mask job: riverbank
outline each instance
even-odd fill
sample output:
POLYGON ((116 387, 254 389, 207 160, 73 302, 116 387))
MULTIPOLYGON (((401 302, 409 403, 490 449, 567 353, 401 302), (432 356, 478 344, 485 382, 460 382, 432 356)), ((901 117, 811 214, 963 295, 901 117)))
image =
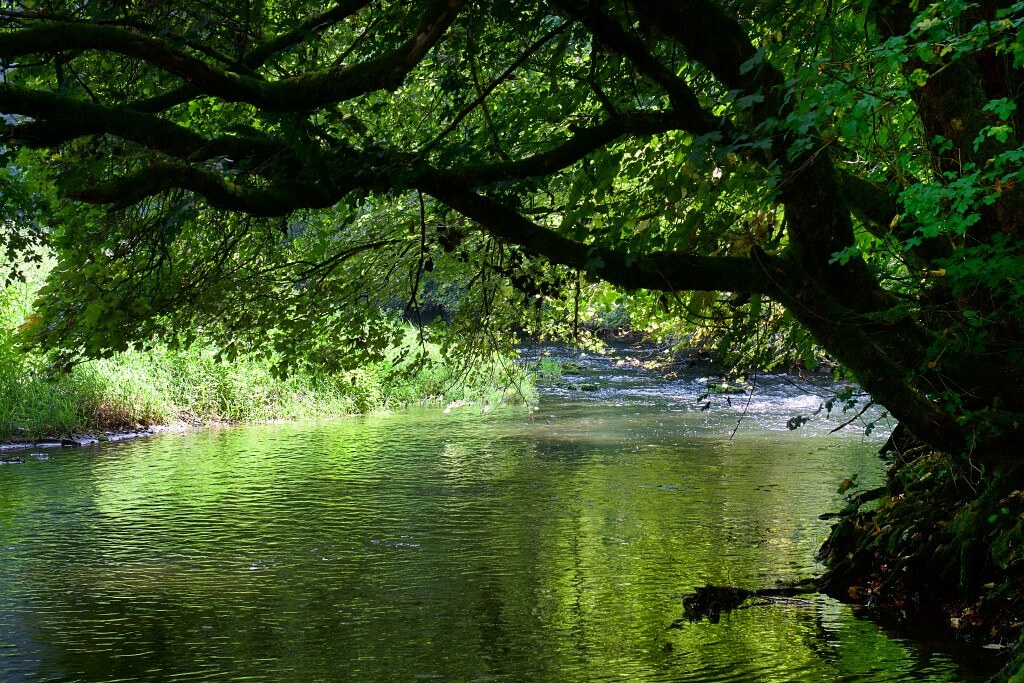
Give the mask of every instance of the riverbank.
POLYGON ((0 463, 7 464, 13 461, 18 461, 17 452, 33 448, 53 449, 58 448, 73 448, 103 443, 122 441, 151 436, 164 431, 183 431, 190 427, 183 424, 175 424, 124 432, 103 432, 92 434, 74 434, 67 437, 43 439, 0 442, 0 463))
MULTIPOLYGON (((192 344, 182 348, 157 343, 148 348, 83 362, 65 371, 51 367, 53 359, 45 350, 25 350, 19 332, 34 315, 34 303, 53 263, 47 253, 36 264, 23 264, 24 280, 10 278, 3 284, 7 271, 0 266, 0 446, 14 447, 44 442, 70 445, 90 440, 115 439, 179 425, 210 425, 329 418, 392 410, 415 404, 445 404, 460 401, 486 405, 528 401, 534 394, 529 374, 510 358, 491 353, 451 359, 442 351, 445 331, 432 328, 429 341, 422 339, 411 325, 396 330, 398 344, 381 358, 365 359, 345 369, 329 369, 313 354, 291 364, 285 376, 275 364, 278 358, 241 354, 225 359, 211 337, 198 333, 192 344)), ((326 341, 310 339, 310 349, 326 341)))
POLYGON ((973 463, 909 444, 889 454, 891 464, 883 487, 852 498, 819 554, 828 567, 820 585, 825 592, 843 601, 861 604, 883 617, 913 625, 926 618, 929 629, 946 632, 963 642, 1005 655, 1005 667, 992 681, 1024 683, 1024 484, 1024 467, 1012 465, 986 473, 973 463))
POLYGON ((412 404, 466 401, 488 405, 504 402, 522 402, 532 396, 532 384, 525 371, 510 360, 495 358, 476 362, 470 369, 445 363, 435 348, 427 347, 433 362, 417 366, 402 362, 401 348, 387 359, 356 369, 333 374, 305 369, 284 377, 277 376, 268 360, 242 357, 230 363, 220 361, 212 347, 196 346, 186 350, 157 349, 123 354, 78 366, 69 373, 50 377, 39 359, 24 356, 0 358, 0 442, 11 446, 49 442, 70 445, 84 440, 121 438, 171 426, 282 421, 345 416, 392 410, 412 404))

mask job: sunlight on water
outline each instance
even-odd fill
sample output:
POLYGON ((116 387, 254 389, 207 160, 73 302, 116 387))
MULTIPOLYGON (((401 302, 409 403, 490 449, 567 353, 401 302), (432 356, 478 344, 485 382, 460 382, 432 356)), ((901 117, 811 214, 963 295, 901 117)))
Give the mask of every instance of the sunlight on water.
POLYGON ((693 405, 701 389, 691 378, 664 381, 601 361, 586 371, 602 386, 595 392, 556 391, 542 397, 538 412, 512 407, 484 416, 473 406, 447 414, 435 409, 329 422, 209 430, 87 449, 57 451, 0 469, 0 680, 356 680, 939 681, 972 680, 968 670, 943 652, 893 636, 833 600, 815 597, 741 609, 714 625, 706 622, 666 628, 682 615, 679 595, 706 581, 757 587, 816 574, 813 554, 828 530, 817 515, 841 506, 836 483, 858 471, 865 486, 880 481, 879 440, 850 431, 826 437, 834 422, 789 432, 784 424, 791 411, 812 411, 821 403, 776 380, 746 406, 719 401, 705 412, 693 405), (744 409, 744 421, 734 439, 728 437, 744 409))

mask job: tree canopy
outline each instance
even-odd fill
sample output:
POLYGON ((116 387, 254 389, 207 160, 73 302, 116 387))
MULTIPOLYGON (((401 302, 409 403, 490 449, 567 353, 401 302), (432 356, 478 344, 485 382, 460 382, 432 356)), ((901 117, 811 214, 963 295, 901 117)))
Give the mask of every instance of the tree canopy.
POLYGON ((381 349, 394 335, 381 306, 402 291, 416 295, 426 286, 459 287, 469 324, 500 330, 543 316, 564 323, 580 287, 603 281, 620 292, 648 292, 648 305, 672 316, 722 314, 743 334, 770 336, 792 320, 851 371, 862 386, 918 438, 935 447, 998 460, 1014 455, 1024 414, 1021 95, 1024 75, 1024 3, 902 0, 847 3, 770 0, 588 0, 250 1, 19 2, 0 13, 0 109, 5 115, 4 233, 9 253, 25 253, 34 240, 47 239, 61 259, 26 334, 38 344, 60 348, 66 359, 104 355, 153 338, 217 328, 235 345, 262 343, 283 353, 305 343, 308 357, 329 364, 381 349))

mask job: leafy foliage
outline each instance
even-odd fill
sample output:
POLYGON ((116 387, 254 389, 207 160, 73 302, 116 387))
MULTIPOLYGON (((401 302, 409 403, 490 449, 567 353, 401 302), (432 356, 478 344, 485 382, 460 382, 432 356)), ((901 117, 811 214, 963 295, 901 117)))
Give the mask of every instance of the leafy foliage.
POLYGON ((381 359, 345 370, 328 371, 312 359, 282 378, 272 358, 240 353, 226 363, 224 346, 216 347, 202 331, 194 332, 195 341, 187 348, 171 348, 155 342, 148 351, 130 350, 110 353, 110 357, 80 364, 67 373, 55 377, 47 372, 47 355, 18 352, 13 332, 23 323, 51 262, 40 266, 23 268, 27 278, 0 289, 0 440, 40 438, 99 430, 125 430, 173 422, 245 421, 323 417, 390 409, 404 405, 426 402, 476 401, 486 406, 529 400, 532 388, 521 368, 497 356, 468 363, 465 358, 446 360, 437 344, 422 344, 409 326, 399 326, 399 341, 381 359), (431 363, 413 363, 415 353, 426 353, 431 363))
POLYGON ((841 365, 921 439, 950 450, 1004 451, 996 435, 1023 416, 1020 301, 1023 151, 1020 132, 1024 5, 950 0, 930 4, 869 2, 840 7, 744 1, 677 3, 545 1, 317 3, 280 2, 30 4, 2 18, 0 54, 7 62, 0 106, 11 113, 6 126, 13 217, 25 219, 10 235, 28 235, 44 216, 59 261, 25 334, 26 343, 53 350, 57 367, 162 343, 181 347, 198 336, 216 340, 224 359, 255 350, 282 375, 311 365, 343 372, 384 358, 401 337, 401 319, 418 322, 422 344, 441 338, 437 314, 458 333, 444 336, 443 354, 454 357, 509 347, 520 332, 585 339, 588 319, 603 315, 661 335, 713 347, 740 366, 841 365))

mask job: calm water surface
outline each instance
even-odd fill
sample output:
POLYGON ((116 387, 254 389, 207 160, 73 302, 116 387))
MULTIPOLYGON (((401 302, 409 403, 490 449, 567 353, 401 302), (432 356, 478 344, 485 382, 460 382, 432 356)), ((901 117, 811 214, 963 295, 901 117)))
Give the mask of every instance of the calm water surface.
POLYGON ((743 609, 721 619, 666 629, 681 614, 680 595, 705 582, 756 587, 815 575, 814 553, 829 527, 817 515, 840 506, 837 483, 856 471, 866 486, 879 481, 878 440, 850 430, 827 436, 835 421, 814 420, 794 433, 784 427, 789 416, 812 413, 822 399, 801 394, 780 378, 762 378, 755 399, 716 400, 705 412, 695 400, 703 392, 697 371, 673 379, 613 366, 615 358, 588 362, 584 377, 565 377, 569 383, 597 382, 600 391, 552 390, 542 395, 539 410, 428 409, 339 421, 210 430, 76 450, 19 453, 25 463, 0 466, 0 681, 220 680, 459 681, 981 681, 983 671, 934 647, 897 636, 823 596, 743 609), (728 437, 744 409, 745 420, 732 440, 728 437))

